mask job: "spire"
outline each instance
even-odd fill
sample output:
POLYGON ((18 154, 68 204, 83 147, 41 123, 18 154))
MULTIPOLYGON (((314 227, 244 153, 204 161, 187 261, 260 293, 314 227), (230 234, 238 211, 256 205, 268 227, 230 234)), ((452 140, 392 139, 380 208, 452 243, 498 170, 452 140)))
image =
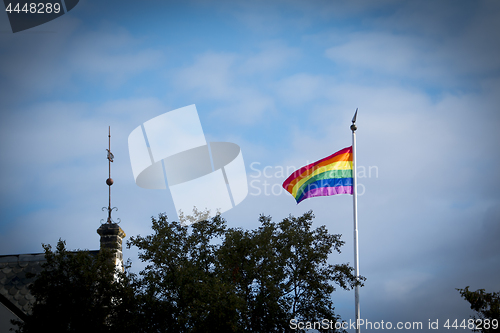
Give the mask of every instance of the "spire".
POLYGON ((117 223, 115 223, 111 217, 112 210, 119 210, 115 207, 111 208, 111 186, 114 182, 111 176, 111 162, 113 162, 114 156, 111 152, 110 147, 110 126, 108 129, 108 145, 107 154, 109 174, 106 183, 108 186, 109 194, 108 207, 102 207, 103 211, 107 210, 108 214, 107 221, 101 218, 101 225, 96 232, 100 235, 100 249, 110 249, 114 250, 114 258, 112 258, 113 264, 123 272, 124 267, 123 264, 122 245, 122 241, 126 236, 125 232, 118 225, 121 219, 117 218, 117 223))
MULTIPOLYGON (((113 162, 114 156, 111 152, 110 147, 110 137, 111 139, 110 130, 110 125, 108 128, 108 146, 107 153, 108 165, 109 175, 107 180, 106 181, 107 186, 108 184, 109 196, 108 207, 103 207, 102 209, 103 211, 107 210, 108 212, 108 216, 107 221, 106 223, 110 224, 114 223, 114 222, 111 217, 111 212, 114 210, 118 211, 118 208, 116 207, 111 208, 111 184, 112 186, 114 182, 111 176, 111 163, 113 162)), ((118 223, 121 221, 118 217, 117 219, 118 223)), ((105 220, 103 219, 100 221, 102 222, 105 220)))

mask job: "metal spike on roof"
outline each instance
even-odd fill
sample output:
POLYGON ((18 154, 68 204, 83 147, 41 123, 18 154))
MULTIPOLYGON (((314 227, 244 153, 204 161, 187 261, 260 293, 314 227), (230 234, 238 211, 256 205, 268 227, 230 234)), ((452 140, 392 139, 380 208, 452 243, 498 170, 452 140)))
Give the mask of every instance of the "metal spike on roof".
MULTIPOLYGON (((109 196, 108 207, 103 207, 102 209, 103 211, 107 210, 108 211, 108 215, 106 223, 115 223, 111 217, 111 214, 113 210, 118 210, 118 208, 116 207, 111 207, 111 184, 112 186, 114 182, 111 176, 111 162, 113 162, 114 156, 111 152, 110 143, 110 137, 111 139, 110 130, 110 125, 108 128, 108 149, 105 150, 107 151, 108 167, 109 175, 107 181, 106 179, 106 183, 108 186, 109 192, 109 196)), ((117 219, 117 223, 121 222, 121 221, 118 217, 117 219)), ((102 218, 101 223, 103 223, 104 219, 103 220, 102 218)))

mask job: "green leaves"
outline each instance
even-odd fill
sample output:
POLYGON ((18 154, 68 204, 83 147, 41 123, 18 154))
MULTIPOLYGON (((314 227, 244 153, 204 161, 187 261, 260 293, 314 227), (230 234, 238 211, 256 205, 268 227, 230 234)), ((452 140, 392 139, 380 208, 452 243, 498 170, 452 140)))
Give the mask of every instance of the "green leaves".
MULTIPOLYGON (((290 216, 277 223, 268 216, 259 216, 260 226, 253 230, 227 227, 226 222, 220 215, 186 226, 178 222, 170 221, 162 214, 152 220, 152 235, 131 237, 126 246, 139 248, 139 257, 147 266, 137 275, 117 271, 110 260, 114 255, 112 250, 68 252, 63 241, 59 241, 54 252, 50 245, 43 245, 47 261, 30 290, 37 299, 33 312, 24 323, 19 323, 19 332, 39 332, 44 330, 62 332, 146 332, 150 333, 181 332, 293 332, 290 321, 340 321, 334 310, 332 295, 336 288, 350 289, 364 280, 357 281, 349 264, 329 264, 329 255, 339 252, 344 243, 339 235, 329 234, 325 226, 314 228, 312 211, 298 217, 290 216)), ((194 216, 182 217, 186 220, 203 216, 204 212, 194 212, 194 216)))
POLYGON ((209 332, 213 331, 236 332, 290 332, 290 319, 297 319, 302 321, 339 320, 335 314, 331 295, 336 285, 348 290, 359 283, 353 273, 353 268, 346 264, 333 265, 328 263, 328 257, 333 252, 339 252, 343 242, 340 235, 331 235, 324 226, 313 229, 313 212, 308 212, 298 218, 291 216, 276 224, 269 216, 260 216, 260 227, 254 230, 244 230, 237 228, 226 228, 226 222, 219 216, 193 224, 192 227, 186 227, 177 222, 168 222, 164 214, 153 220, 153 235, 132 237, 127 245, 139 247, 141 259, 147 261, 148 265, 141 273, 141 296, 143 300, 145 317, 154 319, 144 326, 147 332, 209 332))
POLYGON ((479 319, 475 324, 481 323, 478 326, 479 329, 474 329, 474 331, 487 332, 496 332, 500 331, 500 292, 486 293, 484 289, 479 289, 475 291, 470 291, 468 286, 464 289, 457 289, 462 297, 470 303, 470 307, 478 314, 478 317, 472 317, 474 320, 479 319), (491 324, 493 320, 496 320, 494 325, 491 324), (488 320, 488 324, 483 324, 488 320))
POLYGON ((18 332, 41 332, 45 331, 62 332, 111 332, 126 327, 132 327, 130 312, 134 312, 135 297, 130 278, 127 274, 115 270, 114 264, 111 259, 114 255, 113 251, 102 250, 98 253, 86 251, 70 252, 66 250, 64 241, 59 240, 54 252, 50 245, 43 245, 46 261, 42 266, 43 270, 36 276, 36 280, 29 288, 36 301, 31 312, 24 323, 18 322, 18 332))

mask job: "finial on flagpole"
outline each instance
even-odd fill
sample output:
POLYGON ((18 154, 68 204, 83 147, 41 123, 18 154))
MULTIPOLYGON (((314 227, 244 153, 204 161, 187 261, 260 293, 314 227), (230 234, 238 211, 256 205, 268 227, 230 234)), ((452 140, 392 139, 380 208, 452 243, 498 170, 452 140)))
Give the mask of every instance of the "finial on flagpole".
POLYGON ((352 126, 351 124, 350 128, 353 132, 357 130, 357 126, 355 124, 357 116, 358 108, 357 108, 353 117, 352 122, 352 126))

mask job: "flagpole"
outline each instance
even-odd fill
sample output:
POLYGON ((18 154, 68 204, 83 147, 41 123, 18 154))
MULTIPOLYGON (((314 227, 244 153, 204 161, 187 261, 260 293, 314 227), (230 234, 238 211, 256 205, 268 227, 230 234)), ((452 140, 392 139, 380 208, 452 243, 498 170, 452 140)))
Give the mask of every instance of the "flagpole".
MULTIPOLYGON (((358 242, 358 229, 357 206, 357 192, 356 151, 356 136, 355 132, 357 128, 355 124, 358 110, 357 108, 355 114, 352 120, 352 125, 349 127, 352 131, 352 143, 353 165, 353 209, 354 231, 354 257, 355 273, 357 281, 359 282, 359 265, 358 242)), ((360 328, 358 325, 360 317, 359 294, 359 287, 357 284, 355 287, 355 311, 356 329, 356 333, 360 333, 360 328)))

